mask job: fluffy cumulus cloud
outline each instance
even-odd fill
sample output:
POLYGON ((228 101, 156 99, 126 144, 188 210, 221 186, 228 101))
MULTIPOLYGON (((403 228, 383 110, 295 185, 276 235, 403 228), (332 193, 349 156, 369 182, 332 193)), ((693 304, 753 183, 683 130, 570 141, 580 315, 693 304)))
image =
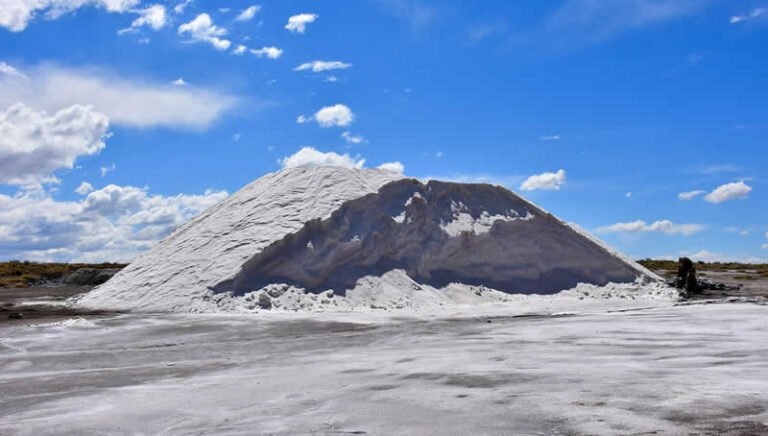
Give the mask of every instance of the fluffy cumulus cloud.
POLYGON ((566 183, 566 172, 562 169, 555 172, 547 172, 529 177, 521 184, 520 189, 524 191, 547 190, 558 190, 566 183))
POLYGON ((18 102, 0 114, 0 184, 35 185, 55 180, 54 173, 61 169, 71 169, 78 157, 97 153, 105 147, 104 141, 109 125, 109 118, 88 106, 74 105, 52 114, 32 109, 18 102))
POLYGON ((704 197, 705 201, 715 204, 717 204, 733 200, 746 199, 753 188, 742 181, 725 184, 718 187, 704 197))
POLYGON ((98 7, 112 13, 122 13, 130 11, 139 4, 141 0, 1 0, 0 5, 0 27, 4 27, 13 32, 19 32, 24 30, 32 20, 41 15, 47 19, 54 19, 83 7, 98 7))
POLYGON ((178 29, 178 34, 189 37, 191 40, 203 42, 211 44, 214 48, 221 51, 226 50, 230 47, 231 41, 222 37, 227 35, 227 29, 214 25, 210 15, 206 13, 201 13, 191 21, 180 25, 178 29))
POLYGON ((279 162, 283 168, 309 167, 324 166, 336 166, 348 168, 363 168, 366 160, 359 157, 353 157, 347 154, 340 155, 334 152, 321 152, 311 147, 303 147, 293 155, 282 158, 279 162))
POLYGON ((699 232, 705 228, 701 225, 697 224, 676 224, 668 220, 660 220, 649 224, 642 220, 638 220, 633 222, 617 223, 612 225, 599 228, 598 231, 602 233, 629 233, 652 232, 662 233, 668 235, 679 235, 688 236, 699 232))
POLYGON ((255 16, 260 10, 262 6, 254 5, 247 8, 240 13, 235 19, 235 21, 243 22, 252 20, 255 16))
POLYGON ((175 228, 227 196, 227 192, 209 191, 199 195, 182 194, 174 196, 150 195, 148 191, 137 187, 109 185, 101 189, 93 191, 80 201, 57 201, 48 194, 39 190, 25 191, 14 196, 0 195, 0 227, 4 235, 0 239, 0 258, 20 258, 42 261, 128 261, 147 249, 175 228))
POLYGON ((393 172, 400 173, 404 173, 404 166, 402 163, 398 162, 388 162, 378 166, 377 168, 380 169, 393 172))
POLYGON ((306 29, 307 24, 312 23, 319 17, 317 14, 304 13, 296 15, 290 17, 287 24, 286 24, 285 28, 294 33, 304 34, 306 29))
MULTIPOLYGON (((271 59, 275 59, 279 58, 284 51, 276 47, 263 47, 259 49, 250 49, 250 52, 254 55, 260 58, 265 57, 271 59)), ((239 54, 238 52, 234 54, 239 54)))
MULTIPOLYGON (((292 155, 283 158, 277 161, 284 168, 308 167, 327 166, 335 166, 347 168, 358 169, 365 168, 366 160, 359 156, 351 156, 348 154, 340 154, 333 152, 322 152, 312 147, 304 147, 292 155)), ((401 173, 405 171, 402 163, 398 162, 389 162, 378 166, 377 169, 379 169, 401 173)))
POLYGON ((122 77, 105 70, 87 69, 72 69, 46 65, 26 71, 15 70, 18 75, 0 73, 0 108, 22 101, 30 107, 51 112, 76 104, 91 104, 97 111, 107 115, 113 124, 134 127, 178 127, 199 129, 206 127, 235 105, 237 101, 235 97, 209 89, 194 87, 170 86, 166 83, 156 83, 122 77))
POLYGON ((294 71, 305 71, 310 70, 313 72, 322 72, 331 70, 346 69, 351 67, 351 64, 338 61, 324 61, 314 60, 316 61, 307 62, 300 65, 295 68, 294 67, 294 71))
POLYGON ((685 201, 689 201, 693 199, 706 193, 706 191, 699 190, 695 190, 693 191, 683 192, 678 194, 678 199, 685 201))
POLYGON ((141 27, 148 27, 154 30, 159 30, 166 26, 167 22, 167 16, 166 9, 163 5, 155 4, 143 9, 136 11, 140 16, 133 21, 130 27, 121 30, 117 33, 122 34, 138 31, 141 27))
MULTIPOLYGON (((336 104, 336 105, 324 107, 317 111, 311 118, 318 123, 318 125, 325 128, 338 126, 339 127, 344 127, 350 125, 354 120, 355 116, 349 107, 343 104, 336 104)), ((300 123, 308 121, 308 117, 300 117, 299 120, 300 123)))

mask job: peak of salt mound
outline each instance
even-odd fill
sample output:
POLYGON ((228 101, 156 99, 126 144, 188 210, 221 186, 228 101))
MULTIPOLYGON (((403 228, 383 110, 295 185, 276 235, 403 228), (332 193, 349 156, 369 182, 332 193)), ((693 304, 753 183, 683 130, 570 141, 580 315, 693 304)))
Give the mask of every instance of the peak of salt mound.
POLYGON ((127 310, 183 312, 217 310, 218 295, 243 295, 274 283, 286 283, 315 292, 333 289, 342 294, 366 277, 385 275, 389 271, 400 270, 419 283, 440 288, 452 283, 488 286, 505 292, 553 293, 584 283, 603 285, 609 282, 632 282, 640 275, 653 275, 638 265, 619 256, 588 236, 579 232, 504 188, 488 185, 435 182, 423 183, 392 172, 328 167, 290 169, 266 175, 184 225, 104 285, 81 298, 78 305, 127 310))

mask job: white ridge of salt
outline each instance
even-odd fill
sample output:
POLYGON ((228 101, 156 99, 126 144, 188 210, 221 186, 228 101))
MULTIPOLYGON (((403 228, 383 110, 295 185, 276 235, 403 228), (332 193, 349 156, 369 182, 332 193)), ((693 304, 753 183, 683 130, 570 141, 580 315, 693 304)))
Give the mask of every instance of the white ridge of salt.
POLYGON ((297 287, 284 284, 274 284, 239 297, 228 295, 218 301, 221 311, 239 313, 294 313, 323 312, 327 313, 395 311, 411 314, 438 314, 459 311, 463 308, 472 307, 467 313, 486 313, 490 311, 500 314, 529 312, 553 314, 564 311, 577 312, 593 309, 603 310, 632 308, 671 304, 679 299, 678 291, 661 283, 639 279, 631 283, 610 283, 604 286, 581 284, 553 295, 510 294, 482 286, 476 286, 454 283, 442 288, 437 288, 415 282, 402 270, 392 270, 380 276, 369 276, 361 278, 353 289, 348 290, 345 296, 336 295, 330 290, 316 294, 297 287), (269 303, 267 307, 261 305, 264 301, 269 303))
POLYGON ((179 228, 103 285, 73 301, 75 305, 83 307, 152 312, 197 312, 218 311, 217 299, 222 297, 212 295, 209 288, 236 275, 246 261, 272 243, 300 229, 310 220, 326 218, 344 202, 375 192, 384 184, 404 178, 401 174, 383 170, 368 169, 364 170, 336 167, 291 168, 263 176, 179 228))
POLYGON ((529 211, 525 217, 521 217, 514 211, 508 211, 506 215, 496 214, 498 215, 490 215, 487 211, 483 211, 477 219, 473 218, 471 214, 463 211, 454 211, 454 219, 450 222, 446 224, 442 224, 441 227, 447 234, 453 237, 461 235, 464 232, 469 232, 478 235, 488 233, 496 221, 510 222, 517 220, 530 220, 535 217, 529 211))

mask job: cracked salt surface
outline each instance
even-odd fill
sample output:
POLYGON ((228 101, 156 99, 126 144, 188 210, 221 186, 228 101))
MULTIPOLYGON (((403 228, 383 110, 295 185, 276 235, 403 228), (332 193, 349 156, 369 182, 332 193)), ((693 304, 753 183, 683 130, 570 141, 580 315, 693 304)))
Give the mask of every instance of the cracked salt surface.
POLYGON ((0 434, 53 434, 342 434, 353 432, 372 435, 547 434, 733 434, 765 434, 768 430, 768 324, 768 306, 744 303, 676 304, 668 299, 647 299, 642 308, 622 298, 578 299, 579 290, 571 298, 552 298, 547 302, 473 306, 473 310, 415 313, 381 311, 316 313, 271 313, 261 316, 228 314, 184 315, 123 315, 89 321, 94 325, 83 329, 80 320, 52 325, 3 327, 0 344, 0 434))

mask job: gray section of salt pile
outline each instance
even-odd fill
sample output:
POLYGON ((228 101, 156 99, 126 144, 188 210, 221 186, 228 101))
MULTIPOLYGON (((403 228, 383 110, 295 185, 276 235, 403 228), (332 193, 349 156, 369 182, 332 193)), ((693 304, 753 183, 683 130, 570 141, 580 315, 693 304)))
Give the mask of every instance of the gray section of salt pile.
POLYGON ((554 293, 585 283, 602 286, 610 282, 632 282, 639 275, 639 271, 552 216, 504 188, 485 184, 463 184, 432 181, 426 184, 408 179, 388 183, 377 192, 345 203, 327 219, 309 222, 300 231, 290 234, 266 248, 247 262, 237 276, 216 286, 215 291, 243 294, 273 283, 287 283, 315 292, 332 289, 341 294, 354 287, 359 278, 372 275, 379 276, 394 269, 404 270, 415 282, 440 288, 452 283, 486 286, 509 293, 554 293))

